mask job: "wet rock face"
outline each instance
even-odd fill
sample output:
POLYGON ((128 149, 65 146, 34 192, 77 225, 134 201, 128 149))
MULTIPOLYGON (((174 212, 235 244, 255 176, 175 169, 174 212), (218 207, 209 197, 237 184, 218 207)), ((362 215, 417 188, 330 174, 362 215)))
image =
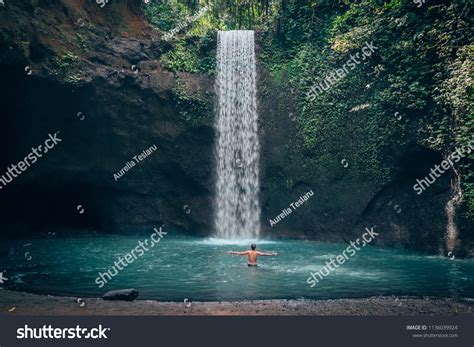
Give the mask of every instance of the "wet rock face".
MULTIPOLYGON (((214 175, 213 76, 169 72, 162 66, 161 55, 170 49, 169 44, 156 38, 136 9, 139 1, 115 1, 102 10, 92 2, 63 1, 59 3, 26 0, 12 3, 0 12, 0 69, 2 76, 0 95, 2 110, 0 174, 5 172, 8 166, 21 160, 52 133, 59 131, 62 142, 0 192, 1 237, 35 235, 53 229, 86 229, 101 232, 129 231, 141 227, 165 225, 186 232, 204 235, 212 234, 214 175), (157 150, 142 160, 133 159, 152 145, 157 150), (202 100, 202 107, 196 109, 189 105, 189 96, 202 100), (130 166, 135 163, 118 180, 113 175, 130 166), (120 18, 122 25, 118 26, 110 18, 120 18), (26 67, 33 72, 27 75, 26 67)), ((351 176, 339 159, 332 158, 309 175, 302 175, 314 154, 299 150, 296 107, 297 97, 275 84, 263 66, 259 66, 259 132, 261 144, 261 179, 262 233, 274 237, 293 237, 338 242, 355 240, 369 226, 381 234, 372 243, 381 246, 402 247, 436 253, 443 249, 446 226, 444 207, 450 196, 450 177, 446 174, 419 197, 412 188, 414 183, 442 159, 440 154, 423 151, 415 146, 381 156, 385 165, 396 173, 384 184, 351 176), (275 225, 269 223, 311 189, 315 195, 275 225)), ((461 243, 459 255, 468 255, 474 227, 459 218, 464 211, 458 211, 458 226, 461 243)), ((348 152, 351 144, 343 143, 348 152)))
POLYGON ((10 116, 1 131, 3 146, 10 149, 2 159, 2 168, 19 161, 30 151, 30 147, 40 145, 49 132, 60 131, 61 144, 45 156, 2 191, 6 208, 3 222, 15 224, 21 215, 29 215, 21 223, 32 223, 37 228, 60 227, 81 227, 107 229, 116 225, 135 225, 167 223, 197 232, 207 231, 211 218, 209 209, 212 192, 212 155, 214 131, 210 125, 180 118, 173 96, 174 76, 156 69, 143 77, 138 74, 110 79, 99 77, 89 84, 74 89, 48 78, 29 78, 12 75, 7 78, 11 100, 8 107, 10 116), (154 145, 157 150, 140 160, 142 152, 154 145), (135 163, 122 177, 114 176, 128 164, 135 163), (75 208, 80 204, 86 207, 87 213, 79 216, 75 208))
MULTIPOLYGON (((340 154, 351 152, 351 144, 342 138, 333 140, 334 153, 309 173, 308 169, 320 153, 305 153, 301 148, 296 109, 297 100, 287 88, 278 85, 264 66, 259 66, 260 133, 261 139, 262 232, 270 237, 290 237, 333 242, 349 242, 361 236, 365 228, 375 226, 374 230, 379 234, 371 244, 381 246, 413 249, 429 253, 446 255, 445 244, 447 221, 445 210, 446 203, 451 197, 451 177, 448 171, 438 178, 434 184, 418 195, 413 187, 419 178, 426 176, 434 166, 444 160, 441 153, 418 147, 415 134, 410 145, 402 147, 394 145, 395 150, 380 154, 380 163, 393 173, 384 183, 358 177, 352 167, 353 163, 341 162, 340 154), (311 190, 315 195, 299 206, 294 203, 311 190)), ((456 252, 459 257, 472 255, 471 245, 473 225, 462 218, 463 211, 459 210, 456 218, 460 242, 456 252)))
MULTIPOLYGON (((101 231, 125 231, 134 227, 164 224, 185 231, 196 233, 209 233, 211 224, 212 161, 214 131, 212 125, 212 94, 206 96, 211 107, 183 117, 179 103, 183 93, 202 94, 213 87, 213 78, 183 74, 178 76, 162 68, 159 58, 166 44, 134 32, 139 39, 109 30, 104 22, 104 29, 90 28, 96 8, 84 7, 90 18, 81 17, 86 24, 79 29, 71 8, 66 16, 62 10, 48 9, 49 16, 72 23, 69 30, 62 33, 64 41, 80 32, 84 37, 84 51, 55 46, 47 35, 28 34, 36 39, 30 41, 26 52, 19 49, 19 42, 13 35, 2 37, 0 45, 9 49, 0 56, 0 67, 4 72, 1 92, 6 116, 0 131, 0 141, 7 150, 0 160, 2 169, 21 160, 31 151, 31 147, 40 145, 50 133, 59 131, 62 142, 1 191, 0 200, 2 205, 1 220, 6 227, 2 233, 3 237, 35 234, 54 228, 77 228, 101 231), (118 179, 114 175, 126 167, 128 162, 136 164, 118 179), (144 158, 142 152, 154 145, 157 149, 144 158), (32 69, 31 75, 24 70, 25 65, 32 69), (175 90, 180 82, 180 96, 175 90), (77 212, 80 204, 85 212, 77 212), (195 87, 186 91, 187 84, 195 87)), ((35 20, 28 17, 26 9, 20 6, 11 8, 11 15, 21 19, 21 27, 30 28, 35 20)), ((121 9, 122 1, 115 6, 121 9)), ((46 10, 38 6, 38 11, 46 10)))

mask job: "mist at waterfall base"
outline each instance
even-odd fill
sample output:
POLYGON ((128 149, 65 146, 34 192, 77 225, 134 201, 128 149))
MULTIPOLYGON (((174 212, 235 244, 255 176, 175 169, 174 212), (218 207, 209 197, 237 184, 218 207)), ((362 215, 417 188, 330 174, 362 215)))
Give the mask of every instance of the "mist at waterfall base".
POLYGON ((3 284, 3 288, 45 294, 86 297, 97 297, 112 289, 135 288, 140 292, 139 299, 151 299, 181 302, 185 299, 206 301, 266 299, 329 299, 380 296, 422 296, 474 298, 474 262, 437 256, 428 256, 401 250, 379 248, 367 246, 312 288, 306 282, 310 272, 322 269, 326 262, 342 252, 348 245, 295 240, 273 241, 258 241, 258 250, 279 252, 277 257, 260 257, 258 267, 248 268, 245 257, 226 254, 228 250, 248 250, 250 240, 232 241, 209 238, 199 238, 169 233, 153 248, 125 268, 101 289, 95 282, 99 272, 104 272, 113 265, 114 260, 130 251, 144 236, 99 236, 93 235, 76 238, 57 237, 42 239, 8 241, 0 247, 0 263, 8 280, 3 284), (29 251, 30 261, 25 256, 25 251, 29 251))

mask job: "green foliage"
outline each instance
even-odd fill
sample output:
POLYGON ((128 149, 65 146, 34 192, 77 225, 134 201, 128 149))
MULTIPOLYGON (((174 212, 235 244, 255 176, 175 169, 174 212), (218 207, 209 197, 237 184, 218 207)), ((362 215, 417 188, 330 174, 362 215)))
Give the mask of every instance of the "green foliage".
POLYGON ((215 31, 217 23, 209 13, 210 11, 202 5, 198 7, 194 2, 189 3, 186 1, 170 1, 167 3, 163 3, 156 1, 143 6, 146 15, 148 19, 161 33, 163 39, 168 41, 170 49, 163 55, 162 60, 165 66, 170 70, 176 72, 187 72, 194 73, 213 72, 215 65, 215 31))
POLYGON ((81 64, 78 57, 73 53, 69 51, 65 51, 59 55, 54 57, 51 65, 53 69, 52 73, 61 76, 65 82, 73 84, 79 84, 82 80, 80 73, 80 68, 81 64))
POLYGON ((210 6, 211 10, 211 14, 222 30, 245 29, 256 29, 262 26, 275 12, 277 5, 277 1, 265 0, 217 0, 213 1, 206 1, 206 4, 210 6))
POLYGON ((212 115, 211 111, 212 107, 208 102, 208 97, 206 97, 205 92, 201 90, 195 90, 193 85, 187 85, 189 81, 184 78, 180 78, 178 77, 176 85, 174 89, 174 96, 179 112, 180 116, 183 120, 194 124, 205 123, 206 121, 210 121, 212 115))
POLYGON ((67 51, 59 55, 54 57, 52 60, 53 65, 57 74, 65 74, 73 68, 78 60, 78 56, 77 56, 71 52, 67 51))
MULTIPOLYGON (((442 127, 439 132, 446 133, 450 140, 452 148, 468 148, 469 145, 474 145, 474 109, 473 82, 472 84, 473 70, 474 46, 471 44, 460 49, 455 60, 447 66, 448 76, 441 84, 438 97, 436 99, 442 106, 444 110, 449 110, 453 117, 445 117, 442 127)), ((461 176, 466 203, 468 207, 467 213, 470 218, 474 219, 474 151, 471 151, 466 158, 461 164, 461 176)))
POLYGON ((167 68, 173 71, 180 71, 187 72, 196 73, 200 70, 198 69, 199 63, 198 56, 195 47, 186 47, 182 44, 179 43, 175 45, 174 50, 164 55, 162 61, 167 68))
MULTIPOLYGON (((419 146, 443 153, 449 153, 459 146, 465 146, 472 138, 474 122, 472 106, 472 63, 473 49, 470 31, 471 6, 446 0, 426 1, 420 9, 411 1, 395 0, 335 1, 313 0, 254 0, 182 1, 172 0, 168 4, 152 3, 145 6, 145 12, 151 23, 164 33, 168 31, 204 6, 210 7, 205 15, 169 39, 170 47, 162 59, 171 71, 192 73, 213 72, 216 30, 245 29, 256 29, 259 48, 259 59, 270 72, 273 79, 272 83, 285 91, 293 90, 297 100, 297 123, 298 139, 292 149, 294 157, 305 163, 297 180, 311 181, 313 175, 322 167, 339 172, 341 159, 346 159, 350 164, 352 174, 361 181, 388 182, 397 174, 397 160, 392 153, 402 154, 409 148, 419 146), (334 85, 311 101, 306 96, 311 86, 322 81, 326 74, 342 67, 351 56, 359 53, 366 42, 372 42, 378 49, 370 58, 358 65, 334 85)), ((474 153, 459 163, 468 215, 474 220, 474 153)), ((193 107, 201 104, 195 100, 189 100, 179 93, 180 102, 193 107)), ((262 85, 264 92, 269 86, 262 85)))
POLYGON ((173 29, 177 25, 180 20, 184 20, 188 12, 186 6, 179 1, 171 1, 164 3, 160 1, 152 1, 147 4, 143 6, 144 12, 149 22, 156 27, 161 30, 166 31, 173 29))
POLYGON ((215 58, 214 54, 208 54, 211 52, 209 51, 199 49, 203 46, 192 44, 187 44, 179 41, 174 43, 173 50, 163 55, 162 61, 166 67, 172 71, 181 72, 200 73, 213 71, 215 67, 215 58))
POLYGON ((80 32, 76 32, 75 37, 75 39, 81 51, 84 52, 87 50, 88 50, 90 44, 90 40, 87 35, 80 32))
MULTIPOLYGON (((276 15, 277 24, 274 32, 262 34, 263 51, 260 57, 272 73, 277 84, 287 83, 287 87, 296 89, 299 96, 298 129, 301 141, 295 151, 310 166, 304 174, 308 180, 321 167, 329 167, 344 157, 350 164, 352 173, 362 179, 387 183, 396 173, 395 162, 391 163, 391 152, 402 152, 417 139, 418 144, 445 153, 465 144, 473 135, 472 88, 472 51, 469 33, 469 10, 461 4, 425 4, 421 10, 412 3, 399 0, 377 1, 335 3, 331 6, 311 2, 285 2, 285 8, 276 15), (306 94, 312 85, 321 81, 327 73, 343 66, 351 54, 358 53, 367 40, 379 48, 374 55, 313 101, 307 99, 306 94)), ((468 215, 474 219, 474 176, 471 156, 461 164, 468 215)))

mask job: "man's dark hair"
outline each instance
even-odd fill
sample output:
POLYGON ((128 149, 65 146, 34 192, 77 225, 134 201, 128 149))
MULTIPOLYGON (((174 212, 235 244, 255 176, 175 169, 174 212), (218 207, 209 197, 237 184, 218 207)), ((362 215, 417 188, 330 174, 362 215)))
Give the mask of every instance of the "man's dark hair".
POLYGON ((256 244, 251 244, 251 249, 254 250, 256 249, 256 244))

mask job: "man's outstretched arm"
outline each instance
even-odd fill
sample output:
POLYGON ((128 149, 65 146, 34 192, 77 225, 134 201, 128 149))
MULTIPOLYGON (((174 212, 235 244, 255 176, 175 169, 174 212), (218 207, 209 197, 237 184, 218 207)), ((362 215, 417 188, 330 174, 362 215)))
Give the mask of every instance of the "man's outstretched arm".
POLYGON ((257 252, 257 255, 262 256, 277 256, 277 253, 276 252, 268 253, 261 252, 257 252))
POLYGON ((242 252, 229 251, 226 253, 230 254, 239 255, 247 255, 248 253, 248 251, 242 252))

